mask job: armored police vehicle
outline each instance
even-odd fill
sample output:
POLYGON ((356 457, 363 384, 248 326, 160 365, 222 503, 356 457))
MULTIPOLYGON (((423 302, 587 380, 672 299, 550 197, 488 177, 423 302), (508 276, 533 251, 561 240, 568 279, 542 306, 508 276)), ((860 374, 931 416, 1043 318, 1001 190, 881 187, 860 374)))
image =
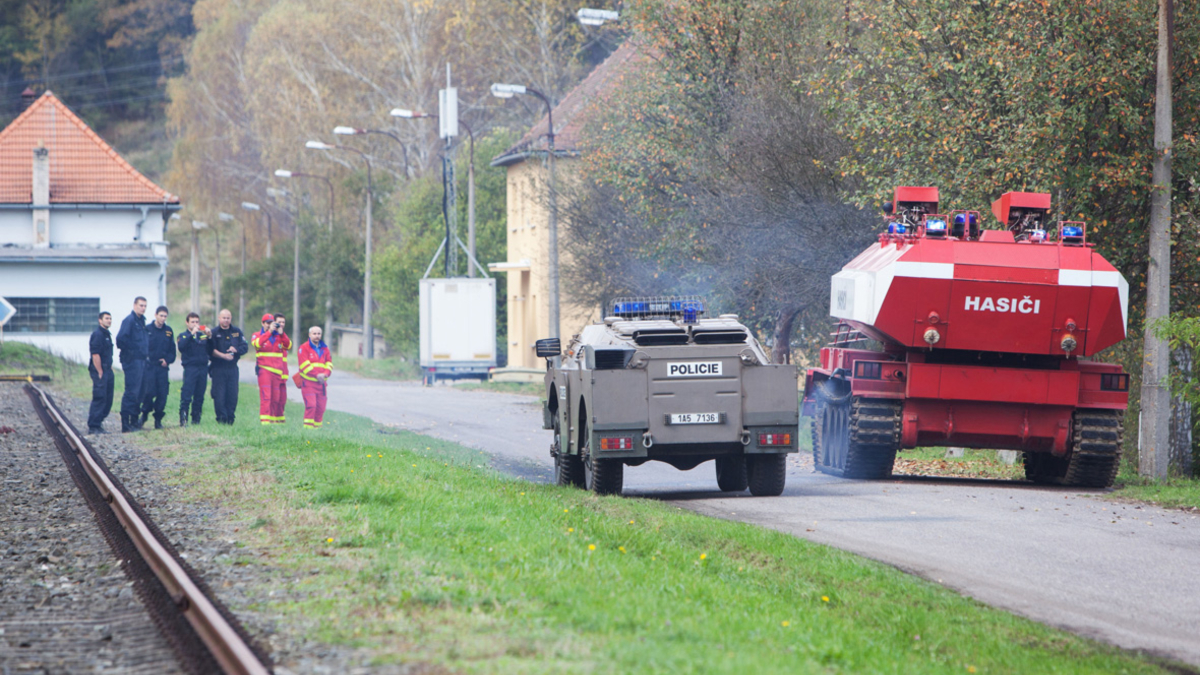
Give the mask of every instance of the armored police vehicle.
POLYGON ((778 496, 785 487, 785 454, 796 452, 799 415, 796 366, 771 364, 759 343, 734 314, 705 319, 704 301, 694 297, 616 299, 610 306, 613 312, 600 323, 588 326, 570 340, 563 354, 558 338, 537 341, 537 356, 547 358, 544 428, 555 430, 552 448, 557 484, 581 486, 600 494, 618 494, 622 491, 624 467, 657 460, 686 471, 714 459, 718 486, 723 491, 746 490, 757 496, 778 496))

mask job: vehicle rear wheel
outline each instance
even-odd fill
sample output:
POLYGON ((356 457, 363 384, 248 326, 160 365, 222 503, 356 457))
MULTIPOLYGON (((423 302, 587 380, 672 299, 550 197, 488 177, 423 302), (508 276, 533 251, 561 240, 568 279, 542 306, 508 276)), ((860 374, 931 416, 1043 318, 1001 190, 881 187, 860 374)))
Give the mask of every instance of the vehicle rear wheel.
POLYGON ((716 476, 719 489, 726 492, 744 491, 748 486, 747 463, 747 457, 742 455, 727 457, 720 457, 715 460, 716 476))
POLYGON ((579 450, 583 458, 584 487, 599 495, 621 494, 623 486, 623 462, 618 459, 599 459, 591 457, 590 448, 590 428, 584 426, 582 437, 586 445, 579 450))
POLYGON ((563 452, 561 441, 560 425, 557 414, 555 414, 553 424, 553 439, 551 451, 555 462, 555 477, 557 485, 580 487, 584 486, 584 469, 583 464, 578 455, 573 455, 563 452))
POLYGON ((1072 447, 1068 466, 1062 481, 1063 485, 1097 488, 1111 487, 1118 471, 1122 452, 1123 430, 1123 411, 1111 410, 1078 410, 1074 413, 1072 447))
POLYGON ((786 481, 786 454, 757 454, 746 456, 745 461, 747 469, 748 487, 753 496, 778 496, 783 492, 786 481))
POLYGON ((828 382, 817 391, 824 401, 819 406, 819 415, 814 424, 820 427, 814 429, 814 464, 817 471, 851 479, 885 479, 890 478, 898 445, 898 429, 902 405, 900 401, 866 399, 859 397, 831 395, 826 387, 832 386, 828 382))

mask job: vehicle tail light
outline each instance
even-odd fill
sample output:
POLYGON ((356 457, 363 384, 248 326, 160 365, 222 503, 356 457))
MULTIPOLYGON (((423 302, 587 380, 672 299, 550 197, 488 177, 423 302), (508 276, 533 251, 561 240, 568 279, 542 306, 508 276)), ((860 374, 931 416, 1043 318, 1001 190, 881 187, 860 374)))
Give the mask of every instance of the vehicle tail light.
POLYGON ((792 434, 759 434, 759 446, 790 446, 792 443, 792 434))
POLYGON ((600 446, 602 450, 626 450, 633 449, 633 437, 615 437, 613 438, 600 438, 600 446))
POLYGON ((882 363, 878 362, 864 361, 856 361, 854 367, 854 377, 865 379, 881 379, 882 375, 882 363))
POLYGON ((1128 391, 1129 387, 1129 376, 1126 374, 1101 374, 1101 390, 1112 391, 1128 391))

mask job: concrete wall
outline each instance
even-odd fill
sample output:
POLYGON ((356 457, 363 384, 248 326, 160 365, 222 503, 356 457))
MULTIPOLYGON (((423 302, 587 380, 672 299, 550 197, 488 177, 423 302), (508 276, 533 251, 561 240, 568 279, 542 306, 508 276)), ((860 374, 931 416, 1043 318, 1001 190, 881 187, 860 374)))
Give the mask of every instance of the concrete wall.
MULTIPOLYGON (((114 340, 120 323, 131 311, 134 298, 140 295, 147 298, 149 306, 148 315, 160 304, 165 304, 162 291, 161 270, 158 260, 136 263, 85 263, 71 264, 61 263, 45 264, 0 262, 0 295, 8 298, 31 297, 100 297, 100 309, 111 313, 114 319, 113 332, 114 340)), ((30 343, 80 362, 87 361, 89 333, 19 333, 5 330, 4 339, 30 343)), ((176 317, 175 324, 182 322, 176 317)))
MULTIPOLYGON (((507 287, 508 319, 508 367, 538 368, 542 365, 534 353, 534 341, 549 336, 548 273, 548 211, 545 205, 547 171, 544 159, 532 158, 507 167, 507 258, 509 262, 530 260, 530 270, 509 270, 507 287)), ((571 253, 563 247, 569 222, 561 217, 561 201, 558 225, 560 276, 560 318, 559 333, 564 345, 571 336, 580 332, 583 327, 599 319, 599 309, 573 301, 568 286, 562 282, 562 271, 571 253)), ((556 177, 560 186, 573 179, 575 160, 559 158, 556 162, 556 177)))

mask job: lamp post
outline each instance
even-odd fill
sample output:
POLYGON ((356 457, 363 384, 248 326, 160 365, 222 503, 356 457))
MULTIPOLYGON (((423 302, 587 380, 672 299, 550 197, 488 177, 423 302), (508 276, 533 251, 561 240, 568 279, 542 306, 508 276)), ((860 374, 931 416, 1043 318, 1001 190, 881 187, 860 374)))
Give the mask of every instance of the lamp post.
POLYGON ((306 143, 306 148, 320 150, 339 150, 352 152, 361 156, 366 164, 368 181, 367 192, 365 258, 363 321, 364 358, 369 360, 374 358, 374 348, 373 329, 371 323, 371 308, 372 225, 373 191, 372 170, 370 160, 366 153, 353 147, 336 144, 328 144, 313 140, 306 143))
POLYGON ((548 242, 549 329, 551 338, 559 338, 559 262, 555 176, 555 137, 552 113, 553 107, 548 97, 535 89, 521 85, 496 83, 490 86, 492 95, 499 98, 511 98, 517 94, 531 94, 542 100, 546 106, 548 114, 548 131, 546 135, 548 142, 548 242))
MULTIPOLYGON (((300 222, 298 218, 293 218, 294 232, 293 242, 294 246, 293 271, 292 336, 292 343, 298 347, 300 343, 301 326, 300 315, 299 267, 300 263, 300 245, 301 237, 300 222)), ((286 190, 279 190, 272 188, 267 188, 267 194, 279 200, 291 194, 286 190)), ((285 211, 287 210, 285 203, 285 211)))
POLYGON ((587 8, 582 8, 577 11, 576 16, 579 22, 584 25, 594 26, 598 26, 602 25, 608 21, 615 21, 619 19, 619 14, 617 11, 587 8))
MULTIPOLYGON (((238 326, 244 326, 245 307, 244 278, 246 273, 245 238, 245 228, 243 223, 242 231, 243 235, 242 240, 241 265, 241 272, 242 280, 239 286, 239 303, 238 326)), ((219 221, 226 222, 232 222, 236 218, 231 214, 223 212, 218 212, 219 221)))
POLYGON ((192 239, 191 260, 190 281, 191 303, 191 311, 199 314, 200 307, 199 290, 199 260, 198 247, 199 243, 198 236, 200 230, 208 227, 205 222, 192 220, 192 239))
MULTIPOLYGON (((325 176, 300 172, 295 172, 283 169, 279 169, 274 172, 275 176, 282 178, 308 178, 323 181, 329 190, 327 227, 330 235, 333 231, 333 221, 335 205, 334 187, 331 180, 325 176)), ((326 293, 325 304, 324 331, 323 335, 332 340, 331 328, 332 320, 332 286, 330 265, 325 264, 325 289, 326 293)), ((293 318, 298 322, 298 316, 293 318)), ((294 311, 298 314, 298 308, 294 311)))
POLYGON ((267 221, 266 258, 270 259, 272 256, 272 220, 269 211, 263 209, 258 203, 248 202, 242 202, 241 206, 244 210, 260 212, 264 215, 267 221))
MULTIPOLYGON (((475 212, 475 188, 474 137, 472 128, 460 118, 457 123, 467 132, 469 143, 468 192, 468 250, 469 256, 474 262, 476 245, 475 212)), ((390 116, 409 119, 438 118, 437 114, 417 112, 407 109, 395 108, 390 111, 390 116)), ((468 276, 474 278, 476 270, 474 264, 468 264, 468 276)), ((453 244, 447 242, 448 246, 453 244)))

